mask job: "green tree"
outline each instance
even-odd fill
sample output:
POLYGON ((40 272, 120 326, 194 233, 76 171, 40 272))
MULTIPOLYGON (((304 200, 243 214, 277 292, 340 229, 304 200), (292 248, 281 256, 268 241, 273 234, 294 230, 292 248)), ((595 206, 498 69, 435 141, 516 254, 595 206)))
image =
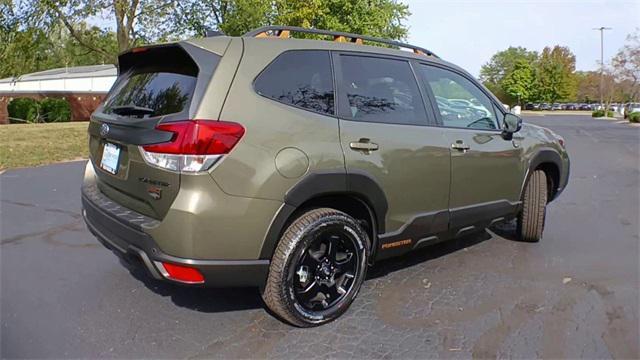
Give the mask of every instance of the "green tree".
POLYGON ((277 24, 283 24, 357 33, 392 39, 406 39, 409 30, 403 23, 410 14, 408 6, 393 0, 311 0, 304 2, 292 0, 281 0, 276 2, 277 15, 275 20, 277 24), (312 3, 315 5, 307 8, 301 4, 312 3))
POLYGON ((168 29, 173 26, 168 20, 173 11, 178 0, 23 0, 13 4, 13 14, 24 26, 41 28, 47 31, 62 24, 73 38, 82 46, 105 57, 111 57, 115 55, 109 48, 105 48, 103 44, 95 43, 90 35, 81 30, 87 18, 100 17, 113 20, 112 28, 114 29, 119 51, 124 51, 139 43, 158 41, 172 36, 168 29))
POLYGON ((228 35, 235 36, 240 35, 254 28, 272 24, 275 20, 276 11, 273 2, 261 0, 211 0, 205 1, 185 0, 177 3, 176 8, 173 14, 174 19, 173 22, 176 27, 182 27, 189 33, 202 35, 209 29, 221 30, 228 35))
POLYGON ((640 98, 640 28, 637 28, 634 33, 628 35, 625 44, 612 60, 613 69, 622 86, 620 90, 624 93, 625 100, 630 101, 638 101, 640 98))
POLYGON ((176 4, 175 24, 189 29, 191 33, 202 34, 208 28, 220 30, 229 35, 237 36, 257 27, 269 25, 286 25, 351 32, 394 39, 406 39, 408 30, 404 22, 410 14, 408 6, 395 0, 308 0, 304 1, 292 0, 212 0, 208 1, 186 0, 176 4))
POLYGON ((530 51, 523 47, 509 47, 507 50, 500 51, 493 55, 489 61, 480 68, 480 80, 487 83, 498 84, 502 81, 502 79, 510 73, 518 62, 523 61, 530 63, 530 64, 536 62, 538 58, 538 53, 534 51, 530 51))
POLYGON ((7 77, 54 68, 72 66, 115 63, 117 50, 117 45, 114 33, 95 27, 88 27, 81 23, 78 30, 86 38, 108 50, 112 55, 103 55, 81 45, 61 26, 53 27, 47 32, 40 28, 29 27, 21 30, 13 30, 3 35, 0 44, 0 78, 7 77))
POLYGON ((0 73, 13 75, 51 66, 78 65, 88 62, 98 63, 115 62, 117 54, 139 44, 177 40, 196 35, 203 35, 207 29, 219 29, 230 35, 240 35, 259 26, 278 24, 347 31, 395 39, 405 39, 408 29, 403 23, 409 15, 408 6, 395 0, 161 0, 24 0, 13 2, 9 0, 0 0, 1 20, 0 54, 14 58, 10 65, 1 64, 0 73), (109 26, 114 32, 99 28, 85 26, 86 19, 91 17, 114 21, 109 26), (29 66, 19 66, 19 57, 26 57, 33 64, 29 66))
POLYGON ((518 59, 515 63, 512 70, 501 80, 501 87, 510 97, 519 99, 520 102, 525 102, 534 101, 536 96, 535 87, 535 78, 534 69, 531 63, 523 59, 518 59))
POLYGON ((596 71, 577 71, 575 74, 577 89, 575 100, 589 103, 599 99, 600 73, 596 71))
POLYGON ((552 48, 545 46, 538 62, 536 77, 536 84, 540 99, 552 103, 562 100, 569 100, 575 98, 576 90, 575 67, 575 55, 566 47, 557 45, 552 48))
POLYGON ((530 51, 523 47, 509 47, 507 50, 500 51, 493 55, 489 61, 481 67, 480 74, 480 79, 484 84, 488 88, 505 103, 514 103, 518 96, 512 95, 503 87, 503 80, 511 76, 517 64, 524 63, 531 65, 536 63, 538 58, 538 53, 534 51, 530 51))

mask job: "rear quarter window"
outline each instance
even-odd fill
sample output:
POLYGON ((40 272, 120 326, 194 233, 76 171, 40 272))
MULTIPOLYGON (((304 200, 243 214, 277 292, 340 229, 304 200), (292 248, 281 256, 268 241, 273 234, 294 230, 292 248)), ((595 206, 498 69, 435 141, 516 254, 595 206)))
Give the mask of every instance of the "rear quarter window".
POLYGON ((282 103, 323 114, 334 115, 334 99, 333 80, 329 52, 319 50, 297 50, 286 52, 280 55, 262 71, 255 80, 254 89, 258 94, 282 103))

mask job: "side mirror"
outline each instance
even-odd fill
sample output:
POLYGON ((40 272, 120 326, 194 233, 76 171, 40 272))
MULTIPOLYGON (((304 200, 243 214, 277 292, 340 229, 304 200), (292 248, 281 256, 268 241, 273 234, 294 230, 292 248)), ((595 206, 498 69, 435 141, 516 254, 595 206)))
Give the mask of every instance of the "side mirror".
POLYGON ((522 125, 522 119, 519 117, 511 113, 507 113, 504 118, 504 122, 503 131, 502 135, 505 140, 511 140, 513 137, 513 133, 517 132, 521 129, 522 125))

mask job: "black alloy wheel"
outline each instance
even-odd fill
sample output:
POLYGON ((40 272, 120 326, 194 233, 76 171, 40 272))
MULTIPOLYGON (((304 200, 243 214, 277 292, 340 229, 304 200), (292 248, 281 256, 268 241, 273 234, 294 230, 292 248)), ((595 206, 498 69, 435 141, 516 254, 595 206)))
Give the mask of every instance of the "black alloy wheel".
POLYGON ((356 241, 352 235, 342 230, 333 228, 322 231, 314 238, 302 254, 296 266, 290 268, 296 302, 307 311, 320 312, 331 308, 344 299, 355 283, 355 277, 359 270, 360 264, 356 241))
POLYGON ((344 212, 328 208, 319 208, 306 211, 296 218, 288 227, 282 236, 271 261, 267 282, 262 294, 265 303, 274 313, 284 320, 296 326, 303 327, 317 326, 334 320, 344 313, 355 298, 366 275, 367 259, 370 247, 368 234, 356 220, 344 212))

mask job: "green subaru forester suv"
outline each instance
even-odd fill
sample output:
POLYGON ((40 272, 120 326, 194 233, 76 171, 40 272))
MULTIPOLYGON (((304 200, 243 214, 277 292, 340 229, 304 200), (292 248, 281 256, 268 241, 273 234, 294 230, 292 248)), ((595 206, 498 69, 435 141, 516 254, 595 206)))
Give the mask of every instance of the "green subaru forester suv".
POLYGON ((107 247, 123 257, 140 262, 154 278, 178 283, 209 286, 259 286, 266 305, 278 316, 296 326, 312 326, 329 322, 345 312, 358 293, 368 268, 376 261, 481 230, 495 223, 517 219, 517 235, 524 241, 537 241, 542 237, 547 203, 556 198, 568 183, 569 161, 563 139, 545 128, 522 124, 521 118, 506 112, 499 100, 465 71, 441 59, 428 50, 397 42, 352 34, 288 27, 265 27, 238 37, 217 36, 133 49, 119 56, 119 75, 107 97, 92 116, 89 128, 90 159, 86 168, 82 190, 83 215, 91 232, 107 247), (289 38, 294 33, 305 33, 306 40, 289 38))

